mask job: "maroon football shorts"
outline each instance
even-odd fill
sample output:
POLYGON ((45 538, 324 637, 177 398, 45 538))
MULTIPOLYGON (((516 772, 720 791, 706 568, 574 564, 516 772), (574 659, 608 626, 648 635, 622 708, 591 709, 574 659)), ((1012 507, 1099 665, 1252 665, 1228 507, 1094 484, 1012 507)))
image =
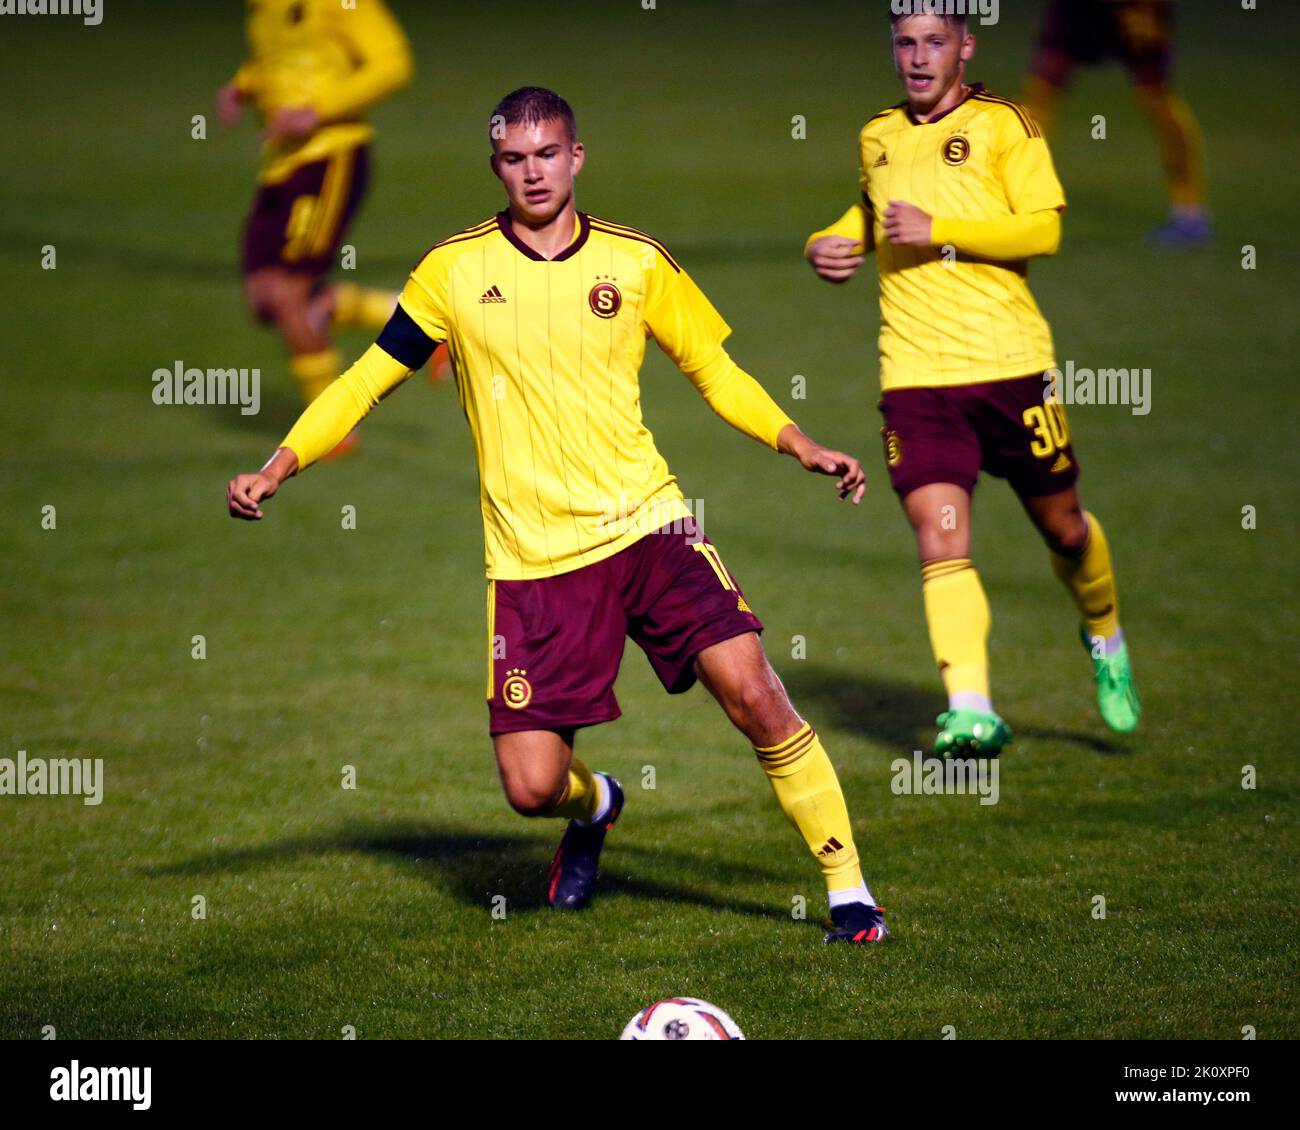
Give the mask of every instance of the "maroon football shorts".
POLYGON ((1167 81, 1172 68, 1173 48, 1173 3, 1168 0, 1051 0, 1037 41, 1040 47, 1060 52, 1077 64, 1092 65, 1111 57, 1121 63, 1137 83, 1146 84, 1167 81))
POLYGON ((621 715, 614 688, 627 636, 632 638, 644 652, 668 693, 682 693, 695 683, 694 659, 703 649, 747 632, 762 632, 763 624, 749 609, 742 592, 712 545, 689 519, 647 535, 620 552, 597 563, 550 578, 490 581, 488 620, 490 686, 488 698, 490 733, 578 728, 613 720, 621 715))
POLYGON ((363 144, 297 168, 284 182, 259 186, 244 227, 242 269, 245 275, 260 268, 277 265, 292 271, 321 276, 330 270, 348 224, 363 199, 368 179, 369 147, 363 144))
POLYGON ((951 482, 972 493, 981 470, 1007 481, 1020 497, 1036 497, 1066 490, 1077 482, 1079 469, 1063 404, 1045 399, 1048 384, 1041 373, 1019 378, 940 388, 904 388, 885 391, 878 406, 884 418, 883 437, 886 461, 893 489, 902 498, 923 485, 951 482))

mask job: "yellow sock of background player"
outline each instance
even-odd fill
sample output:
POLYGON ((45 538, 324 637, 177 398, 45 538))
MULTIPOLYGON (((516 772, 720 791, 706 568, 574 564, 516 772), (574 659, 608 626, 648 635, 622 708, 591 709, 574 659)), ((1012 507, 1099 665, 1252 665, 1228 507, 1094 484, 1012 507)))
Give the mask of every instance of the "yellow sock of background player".
POLYGON ((846 805, 834 768, 815 731, 806 722, 793 736, 773 747, 755 748, 755 753, 774 791, 782 811, 800 833, 816 859, 827 885, 831 907, 858 902, 874 907, 874 899, 863 880, 846 805))
POLYGON ((1072 595, 1091 640, 1106 641, 1106 654, 1113 654, 1117 648, 1120 632, 1117 591, 1108 542, 1102 525, 1094 516, 1085 511, 1089 531, 1088 540, 1083 553, 1078 558, 1068 558, 1051 551, 1050 556, 1053 571, 1072 595))
POLYGON ((1151 120, 1159 140, 1173 207, 1178 210, 1196 212, 1205 209, 1205 164, 1203 135, 1190 106, 1178 95, 1162 86, 1140 86, 1136 88, 1137 98, 1151 120))
POLYGON ((989 684, 987 645, 991 622, 989 605, 977 572, 968 558, 932 562, 922 566, 924 604, 933 651, 948 694, 950 710, 992 711, 989 684))
POLYGON ((338 349, 332 348, 309 354, 297 354, 291 357, 289 363, 290 370, 300 390, 304 403, 309 404, 316 399, 341 372, 341 356, 338 349))
POLYGON ((330 324, 337 329, 362 328, 382 329, 393 314, 398 295, 391 291, 360 287, 350 283, 340 283, 333 287, 334 306, 330 324))

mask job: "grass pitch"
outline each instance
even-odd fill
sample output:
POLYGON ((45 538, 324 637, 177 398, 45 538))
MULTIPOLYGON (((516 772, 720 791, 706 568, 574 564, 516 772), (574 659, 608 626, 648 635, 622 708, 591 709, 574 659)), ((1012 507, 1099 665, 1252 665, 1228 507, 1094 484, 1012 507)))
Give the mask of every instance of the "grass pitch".
MULTIPOLYGON (((580 736, 582 756, 628 786, 627 814, 608 844, 603 897, 589 913, 560 917, 544 908, 543 878, 559 826, 516 818, 501 799, 484 726, 482 553, 473 452, 452 391, 415 379, 366 422, 362 455, 291 481, 258 526, 224 516, 224 481, 263 462, 298 411, 277 339, 247 321, 238 288, 236 238, 256 167, 252 129, 222 136, 211 117, 211 94, 242 58, 238 7, 109 4, 103 25, 7 17, 0 49, 0 277, 4 278, 0 756, 103 758, 105 800, 0 796, 0 1037, 80 1037, 337 1038, 348 1024, 362 1037, 612 1037, 641 1005, 677 992, 717 1001, 755 1038, 812 1037, 1082 1037, 1295 1038, 1297 771, 1288 726, 1296 707, 1295 237, 1300 214, 1282 166, 1290 148, 1273 113, 1291 90, 1296 15, 1199 4, 1185 14, 1180 78, 1208 133, 1219 240, 1213 251, 1166 256, 1142 244, 1165 207, 1153 142, 1118 69, 1082 75, 1053 144, 1071 204, 1062 254, 1032 272, 1063 362, 1153 369, 1153 410, 1073 409, 1085 501, 1108 525, 1146 715, 1137 737, 1114 739, 1096 717, 1072 609, 1005 486, 986 480, 977 494, 975 556, 994 609, 993 685, 1018 738, 1003 760, 1000 803, 893 795, 890 763, 927 743, 943 697, 928 649, 912 541, 888 487, 877 441, 874 279, 833 290, 816 281, 799 257, 803 237, 855 199, 856 129, 895 100, 882 16, 851 3, 661 3, 652 12, 631 1, 596 4, 457 6, 397 3, 420 61, 416 85, 377 110, 376 183, 355 228, 359 280, 396 287, 423 248, 499 208, 481 129, 499 94, 527 82, 556 86, 575 104, 590 154, 579 207, 654 232, 681 258, 734 326, 733 353, 783 399, 797 373, 809 390, 791 409, 807 432, 863 455, 872 491, 859 513, 834 504, 832 488, 725 428, 655 350, 642 376, 647 423, 761 616, 771 657, 838 764, 869 881, 890 912, 891 942, 868 950, 820 945, 821 882, 746 747, 702 690, 667 701, 634 647, 619 686, 624 719, 580 736), (262 412, 154 406, 150 373, 175 364, 262 368, 262 412), (1107 115, 1108 141, 1088 136, 1096 113, 1107 115), (190 137, 198 113, 210 115, 207 140, 190 137)), ((970 75, 1015 96, 1039 4, 1005 4, 970 75)))

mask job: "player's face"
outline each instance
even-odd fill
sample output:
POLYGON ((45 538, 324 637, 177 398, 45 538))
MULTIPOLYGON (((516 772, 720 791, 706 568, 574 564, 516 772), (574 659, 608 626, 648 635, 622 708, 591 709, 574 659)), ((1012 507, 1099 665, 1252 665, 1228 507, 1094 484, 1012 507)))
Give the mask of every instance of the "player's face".
POLYGON ((913 110, 924 115, 935 108, 963 81, 965 62, 973 56, 975 41, 972 35, 962 35, 960 26, 936 16, 912 16, 900 20, 893 28, 893 52, 896 69, 913 110))
POLYGON ((506 188, 512 213, 530 225, 541 226, 553 220, 572 198, 575 178, 584 163, 584 151, 581 143, 570 138, 565 122, 557 119, 535 124, 519 124, 505 127, 504 136, 496 141, 491 166, 506 188))

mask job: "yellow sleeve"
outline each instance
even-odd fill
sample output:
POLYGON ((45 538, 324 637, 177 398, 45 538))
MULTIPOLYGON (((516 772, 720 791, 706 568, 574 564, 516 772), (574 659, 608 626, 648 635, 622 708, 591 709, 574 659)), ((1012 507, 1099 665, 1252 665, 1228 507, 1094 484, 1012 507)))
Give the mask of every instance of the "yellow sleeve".
POLYGON ((663 256, 657 256, 656 266, 650 271, 645 318, 646 327, 663 350, 692 382, 709 405, 723 420, 743 433, 776 449, 778 434, 784 426, 792 422, 754 378, 740 369, 721 345, 732 330, 690 277, 663 256))
POLYGON ((1027 131, 1016 115, 1009 112, 1004 117, 998 136, 997 164, 1006 197, 1012 211, 1017 214, 1066 209, 1066 200, 1063 188, 1056 174, 1047 141, 1039 135, 1037 126, 1031 122, 1032 132, 1027 131))
POLYGON ((332 450, 369 412, 379 401, 409 377, 412 370, 394 359, 377 344, 371 346, 354 365, 332 383, 303 412, 280 446, 292 450, 297 458, 299 472, 332 450))
POLYGON ((773 449, 777 449, 777 438, 782 429, 794 422, 773 400, 757 380, 740 368, 719 344, 715 357, 694 371, 687 371, 687 375, 714 412, 732 427, 773 449))
POLYGON ((413 73, 413 60, 408 41, 400 25, 381 0, 357 0, 355 8, 340 7, 335 13, 335 23, 354 57, 355 67, 350 75, 317 98, 314 107, 322 121, 350 119, 407 84, 413 73))
POLYGON ((450 335, 449 321, 448 276, 451 261, 445 254, 434 251, 426 255, 411 273, 398 299, 398 310, 404 311, 433 345, 447 340, 450 335))
POLYGON ((1029 214, 1020 214, 989 220, 966 220, 935 217, 932 222, 931 245, 937 247, 949 245, 966 254, 999 261, 1010 261, 1055 254, 1061 242, 1061 216, 1054 208, 1029 214))
POLYGON ((231 81, 234 86, 242 95, 251 96, 257 90, 257 64, 251 61, 242 64, 231 81))
POLYGON ((855 203, 833 225, 810 234, 804 245, 805 254, 814 241, 827 236, 839 236, 851 239, 865 250, 869 247, 869 241, 871 234, 867 209, 864 203, 855 203))

